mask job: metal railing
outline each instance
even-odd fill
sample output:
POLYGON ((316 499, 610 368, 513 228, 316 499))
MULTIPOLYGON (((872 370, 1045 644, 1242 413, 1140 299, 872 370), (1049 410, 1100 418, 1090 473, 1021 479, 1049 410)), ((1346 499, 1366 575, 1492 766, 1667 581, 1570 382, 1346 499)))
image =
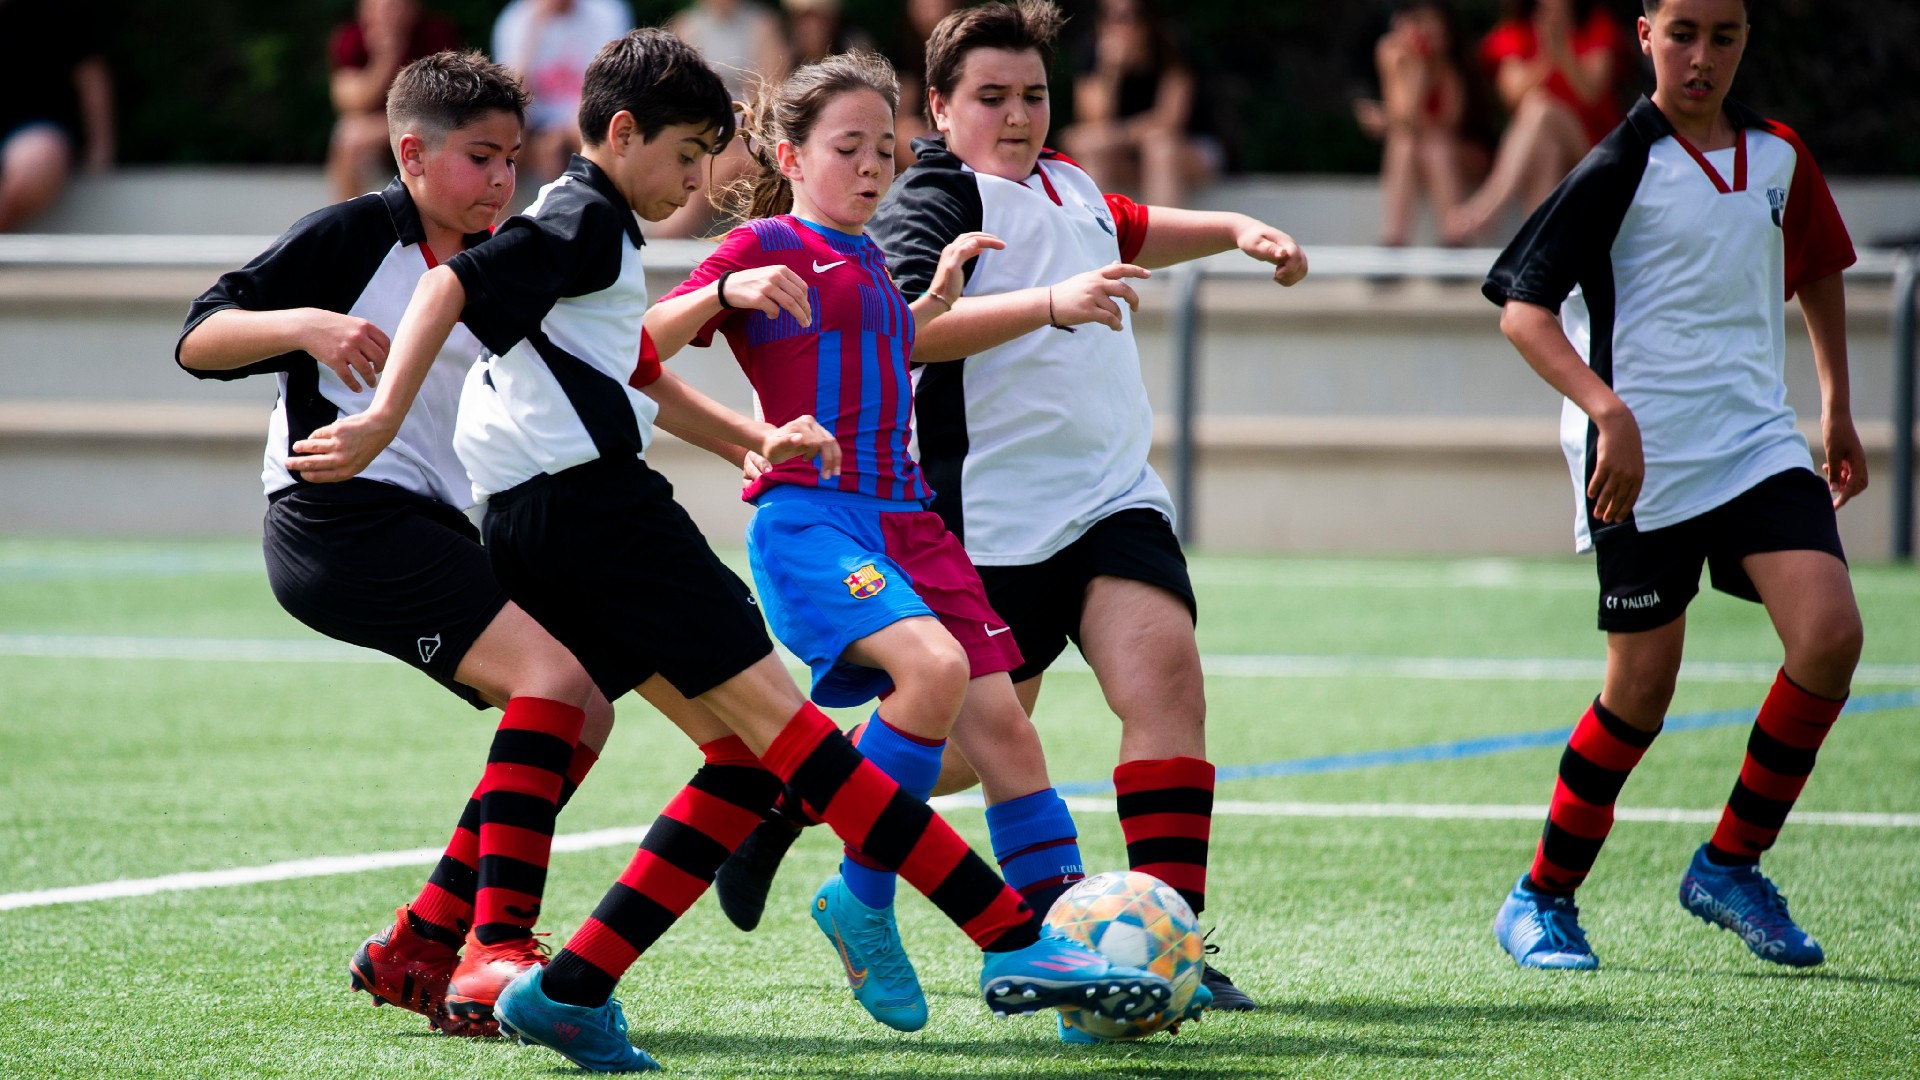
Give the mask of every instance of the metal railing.
MULTIPOLYGON (((1173 294, 1174 403, 1173 492, 1180 538, 1184 545, 1194 542, 1194 477, 1197 467, 1196 427, 1200 357, 1199 298, 1202 281, 1214 278, 1257 280, 1271 277, 1272 268, 1231 251, 1171 268, 1173 294)), ((1894 281, 1893 494, 1892 552, 1896 561, 1912 561, 1914 536, 1913 465, 1915 440, 1916 292, 1920 290, 1920 246, 1899 250, 1867 250, 1847 273, 1851 277, 1894 281)), ((1495 249, 1390 248, 1327 245, 1309 247, 1310 275, 1319 278, 1355 278, 1381 281, 1414 278, 1479 282, 1500 252, 1495 249)))
MULTIPOLYGON (((1193 542, 1201 326, 1198 306, 1203 282, 1210 279, 1257 280, 1271 276, 1271 268, 1231 251, 1171 268, 1174 393, 1173 493, 1182 541, 1193 542)), ((0 235, 0 266, 89 267, 228 267, 242 265, 270 243, 272 236, 56 235, 0 235)), ((1912 561, 1914 545, 1914 475, 1916 364, 1916 303, 1920 288, 1920 246, 1898 250, 1867 250, 1848 274, 1854 278, 1892 279, 1894 296, 1893 485, 1892 553, 1899 561, 1912 561)), ((1309 250, 1313 277, 1386 280, 1409 278, 1478 282, 1497 256, 1496 249, 1388 248, 1315 244, 1309 250)), ((648 246, 649 269, 668 272, 690 270, 712 247, 698 241, 660 241, 648 246)))

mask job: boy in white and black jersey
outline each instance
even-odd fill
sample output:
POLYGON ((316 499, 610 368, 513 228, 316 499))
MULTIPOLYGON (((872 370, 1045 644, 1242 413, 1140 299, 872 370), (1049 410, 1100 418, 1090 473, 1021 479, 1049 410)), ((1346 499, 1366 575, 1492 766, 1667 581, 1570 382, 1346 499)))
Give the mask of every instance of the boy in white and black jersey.
POLYGON ((612 709, 570 653, 506 596, 461 509, 470 503, 470 481, 453 448, 452 429, 464 376, 481 347, 463 328, 433 358, 414 414, 359 478, 340 484, 312 484, 296 447, 311 433, 365 407, 417 281, 433 266, 487 239, 493 220, 511 196, 527 97, 516 78, 480 55, 445 52, 412 63, 397 76, 387 102, 400 175, 382 192, 357 197, 304 217, 267 251, 195 300, 177 347, 178 362, 196 377, 222 379, 275 374, 280 391, 269 426, 263 474, 268 500, 264 546, 270 585, 287 612, 330 637, 389 653, 425 672, 474 706, 505 709, 482 777, 441 860, 418 897, 400 911, 392 927, 369 938, 348 966, 354 988, 426 1015, 434 1026, 458 1034, 493 1034, 491 1008, 501 986, 539 958, 532 935, 544 884, 555 815, 596 759, 613 721, 612 709))
POLYGON ((1600 582, 1599 627, 1609 634, 1605 686, 1572 732, 1532 867, 1518 882, 1496 918, 1495 937, 1523 968, 1591 969, 1598 963, 1578 924, 1574 897, 1609 832, 1620 787, 1661 728, 1681 664, 1686 610, 1706 566, 1716 589, 1765 605, 1784 646, 1784 665, 1759 711, 1741 770, 1718 827, 1682 876, 1679 900, 1696 917, 1732 929, 1763 960, 1796 966, 1820 964, 1823 950, 1795 921, 1757 862, 1775 841, 1847 696, 1863 635, 1834 512, 1867 485, 1864 455, 1850 415, 1842 276, 1855 253, 1820 172, 1796 133, 1726 99, 1749 34, 1744 0, 1646 0, 1638 37, 1656 72, 1656 89, 1561 184, 1496 262, 1483 291, 1503 308, 1502 329, 1536 372, 1565 396, 1561 437, 1575 484, 1577 547, 1596 551, 1600 582), (1785 300, 1798 294, 1810 334, 1823 397, 1824 485, 1784 397, 1785 300))
MULTIPOLYGON (((927 48, 928 105, 939 136, 915 141, 916 163, 897 180, 870 225, 900 287, 911 295, 926 288, 944 246, 966 231, 988 231, 1008 242, 968 264, 963 297, 916 343, 916 413, 923 466, 936 495, 933 505, 978 566, 994 608, 1011 628, 1026 662, 1012 673, 1022 704, 1032 713, 1044 672, 1070 640, 1080 647, 1123 726, 1114 784, 1131 867, 1166 880, 1199 912, 1204 907, 1214 772, 1206 757, 1204 688, 1194 633, 1196 606, 1167 490, 1148 462, 1153 423, 1129 316, 1139 299, 1127 282, 1162 266, 1234 249, 1275 265, 1274 281, 1291 286, 1307 274, 1307 258, 1287 233, 1245 215, 1143 205, 1100 189, 1074 161, 1043 147, 1048 133, 1047 67, 1063 15, 1045 0, 963 8, 937 25, 927 48)), ((1222 974, 1206 967, 1214 1008, 1244 1010, 1256 1006, 1222 974)), ((972 781, 951 753, 941 792, 972 781)))

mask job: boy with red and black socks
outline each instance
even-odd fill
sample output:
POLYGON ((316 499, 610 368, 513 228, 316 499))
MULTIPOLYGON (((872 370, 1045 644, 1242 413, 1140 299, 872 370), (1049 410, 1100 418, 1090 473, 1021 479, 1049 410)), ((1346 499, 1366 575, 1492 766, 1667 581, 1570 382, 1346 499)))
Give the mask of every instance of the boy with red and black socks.
POLYGON ((223 379, 273 373, 280 382, 262 469, 268 500, 263 539, 270 585, 288 613, 330 637, 386 652, 420 669, 475 706, 504 708, 484 775, 429 882, 389 928, 368 938, 348 967, 355 988, 427 1016, 436 1027, 458 1034, 492 1034, 491 1004, 504 983, 541 959, 532 939, 563 782, 582 779, 612 726, 612 709, 573 656, 505 595, 461 509, 470 502, 470 482, 452 447, 451 427, 466 369, 480 345, 463 329, 433 357, 415 416, 359 479, 336 485, 309 484, 292 443, 318 427, 364 408, 415 284, 432 266, 486 239, 498 211, 510 199, 527 97, 514 76, 478 55, 443 52, 408 65, 395 80, 386 105, 400 176, 384 190, 323 209, 297 222, 272 248, 195 300, 177 347, 177 362, 197 377, 223 379))
POLYGON ((1024 1012, 1073 1002, 1123 1016, 1154 1009, 1170 993, 1164 979, 1109 964, 1090 950, 1042 933, 1038 918, 925 803, 904 794, 803 697, 775 654, 747 588, 718 559, 644 456, 657 417, 692 435, 756 450, 770 463, 814 455, 825 478, 838 472, 838 444, 808 415, 776 428, 726 410, 662 369, 642 337, 646 299, 639 221, 664 219, 698 189, 704 162, 733 135, 733 110, 723 84, 690 47, 661 31, 644 29, 607 43, 587 71, 580 114, 586 147, 525 214, 509 220, 493 239, 424 276, 400 325, 382 381, 366 411, 323 427, 298 444, 313 477, 348 478, 375 459, 407 415, 434 353, 462 319, 485 348, 467 380, 454 442, 485 508, 486 549, 505 589, 570 646, 609 698, 638 686, 703 750, 709 764, 650 832, 627 872, 551 966, 526 972, 503 992, 495 1011, 504 1026, 593 1070, 628 1072, 657 1066, 626 1040, 624 1015, 606 991, 645 946, 710 882, 713 871, 785 782, 848 843, 926 892, 985 952, 981 991, 997 1011, 1024 1012), (772 776, 752 775, 751 756, 772 776))
MULTIPOLYGON (((1139 299, 1128 282, 1162 266, 1233 249, 1275 266, 1274 281, 1291 286, 1307 274, 1307 258, 1288 234, 1244 215, 1146 206, 1100 190, 1083 169, 1045 146, 1049 125, 1047 69, 1063 14, 1048 0, 976 5, 950 14, 935 29, 927 45, 928 106, 939 136, 915 142, 916 162, 892 185, 870 226, 904 292, 925 290, 946 244, 979 229, 1010 240, 1009 250, 984 252, 968 264, 961 298, 916 342, 914 360, 922 366, 914 397, 922 462, 936 495, 932 506, 978 566, 992 606, 1011 629, 1025 661, 1010 674, 1022 705, 1031 716, 1045 671, 1071 641, 1079 647, 1123 727, 1115 786, 1132 867, 1170 879, 1197 912, 1204 906, 1214 771, 1206 756, 1204 683, 1194 631, 1197 606, 1173 523, 1173 500, 1148 462, 1153 422, 1128 315, 1139 299)), ((1204 974, 1216 1009, 1248 1010, 1255 1002, 1210 964, 1204 974)), ((972 783, 970 766, 951 753, 937 794, 972 783)))
POLYGON ((1656 87, 1556 190, 1495 264, 1483 291, 1503 307, 1502 328, 1534 370, 1564 395, 1562 438, 1579 498, 1578 547, 1596 551, 1601 590, 1599 626, 1609 634, 1606 685, 1576 727, 1564 756, 1537 855, 1496 916, 1495 937, 1523 968, 1593 969, 1598 963, 1579 926, 1575 897, 1610 830, 1619 789, 1661 728, 1681 664, 1687 608, 1705 565, 1722 592, 1764 604, 1785 649, 1783 666, 1759 711, 1742 767, 1718 826, 1683 874, 1679 900, 1692 915, 1735 931, 1760 959, 1799 967, 1822 963, 1824 951, 1789 915, 1784 897, 1759 869, 1814 766, 1817 751, 1842 709, 1861 649, 1862 629, 1837 531, 1835 511, 1867 486, 1864 455, 1850 416, 1841 272, 1855 260, 1852 246, 1819 170, 1795 132, 1726 99, 1749 34, 1744 0, 1646 0, 1638 37, 1655 70, 1656 87), (1784 396, 1784 300, 1799 294, 1822 387, 1826 484, 1822 484, 1784 396))

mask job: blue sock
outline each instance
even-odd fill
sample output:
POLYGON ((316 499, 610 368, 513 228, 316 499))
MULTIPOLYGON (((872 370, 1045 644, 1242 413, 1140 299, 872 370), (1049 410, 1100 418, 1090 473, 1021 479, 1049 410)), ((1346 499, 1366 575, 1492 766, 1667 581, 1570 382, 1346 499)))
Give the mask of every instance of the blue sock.
MULTIPOLYGON (((940 775, 945 740, 932 744, 901 732, 885 722, 877 711, 865 727, 858 744, 859 751, 901 786, 902 790, 919 799, 927 799, 940 775)), ((843 859, 841 874, 848 890, 862 903, 871 908, 885 908, 894 902, 897 878, 894 873, 861 860, 850 849, 843 859)))
POLYGON ((1042 918, 1056 899, 1085 875, 1074 823, 1065 803, 1054 788, 1049 788, 986 808, 986 818, 994 854, 1007 883, 1025 898, 1031 908, 1042 918))

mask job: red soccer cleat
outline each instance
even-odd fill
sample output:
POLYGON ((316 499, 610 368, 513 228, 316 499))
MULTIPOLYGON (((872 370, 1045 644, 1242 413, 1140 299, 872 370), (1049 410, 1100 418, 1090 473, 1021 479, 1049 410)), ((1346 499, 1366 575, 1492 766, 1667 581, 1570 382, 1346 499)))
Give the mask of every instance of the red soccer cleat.
POLYGON ((424 1015, 432 1027, 452 1035, 483 1036, 498 1034, 490 1023, 482 1029, 448 1016, 445 1006, 446 992, 460 954, 457 949, 425 937, 413 929, 407 908, 397 909, 393 925, 370 936, 358 950, 348 966, 352 990, 370 993, 376 1006, 390 1004, 424 1015))
POLYGON ((450 1023, 470 1027, 485 1027, 497 1034, 494 1005, 507 985, 530 968, 546 966, 550 959, 548 946, 534 937, 519 938, 489 945, 479 942, 470 931, 457 967, 453 971, 445 992, 445 1010, 450 1023))

